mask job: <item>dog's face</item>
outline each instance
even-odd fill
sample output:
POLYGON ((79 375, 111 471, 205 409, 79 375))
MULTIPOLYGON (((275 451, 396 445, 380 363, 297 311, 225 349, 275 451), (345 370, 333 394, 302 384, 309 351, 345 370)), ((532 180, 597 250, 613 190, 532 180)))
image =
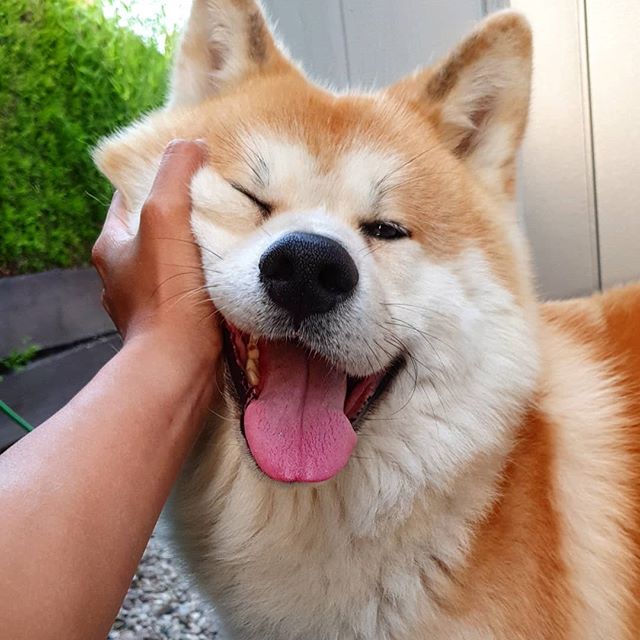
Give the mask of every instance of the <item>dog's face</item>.
POLYGON ((236 429, 260 469, 274 480, 316 482, 332 478, 348 463, 359 440, 369 439, 368 456, 383 448, 386 455, 398 460, 406 447, 433 477, 445 479, 461 461, 502 446, 504 435, 499 413, 514 410, 535 376, 526 309, 531 298, 513 210, 514 156, 524 129, 529 96, 530 33, 520 17, 509 13, 493 17, 436 68, 420 72, 377 94, 337 96, 310 83, 279 51, 256 4, 242 0, 196 0, 175 66, 171 99, 167 109, 104 143, 96 154, 99 166, 126 195, 133 211, 140 209, 164 145, 173 137, 206 138, 211 151, 208 165, 195 176, 192 185, 194 234, 201 248, 205 283, 223 319, 227 401, 237 417, 236 429), (474 424, 474 402, 488 405, 487 416, 479 410, 474 424))

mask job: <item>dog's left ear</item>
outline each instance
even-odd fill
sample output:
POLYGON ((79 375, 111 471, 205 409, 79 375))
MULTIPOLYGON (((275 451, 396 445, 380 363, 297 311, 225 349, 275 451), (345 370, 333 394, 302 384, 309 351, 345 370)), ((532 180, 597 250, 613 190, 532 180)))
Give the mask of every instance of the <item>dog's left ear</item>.
POLYGON ((427 117, 440 139, 452 153, 470 165, 490 188, 512 192, 515 170, 515 155, 525 130, 530 99, 532 38, 528 23, 522 15, 512 11, 502 11, 489 17, 446 58, 434 67, 418 72, 386 90, 389 95, 407 102, 427 117))

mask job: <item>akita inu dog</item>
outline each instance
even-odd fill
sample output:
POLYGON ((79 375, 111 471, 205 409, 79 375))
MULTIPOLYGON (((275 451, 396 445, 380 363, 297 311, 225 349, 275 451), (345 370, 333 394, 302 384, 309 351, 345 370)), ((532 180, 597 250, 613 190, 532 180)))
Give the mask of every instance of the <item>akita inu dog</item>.
POLYGON ((126 197, 134 218, 146 197, 164 146, 174 137, 207 139, 211 158, 192 181, 194 235, 200 245, 206 285, 223 321, 226 344, 217 421, 207 428, 175 492, 175 522, 178 539, 202 590, 212 599, 231 638, 247 640, 578 639, 622 640, 640 637, 640 286, 623 288, 589 299, 541 305, 534 295, 525 244, 514 210, 515 156, 525 128, 530 93, 531 35, 525 19, 512 11, 492 15, 440 63, 379 92, 336 94, 310 83, 276 43, 259 8, 252 0, 196 0, 178 53, 167 107, 100 144, 96 163, 126 197))

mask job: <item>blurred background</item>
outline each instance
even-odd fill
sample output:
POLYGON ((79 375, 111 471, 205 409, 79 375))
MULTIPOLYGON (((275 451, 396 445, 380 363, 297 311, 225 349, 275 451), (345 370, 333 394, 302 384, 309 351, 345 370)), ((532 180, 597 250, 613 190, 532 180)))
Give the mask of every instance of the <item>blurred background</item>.
MULTIPOLYGON (((16 415, 0 412, 0 452, 63 405, 118 349, 119 341, 99 302, 100 287, 97 277, 86 264, 110 200, 111 188, 93 166, 89 153, 97 139, 163 103, 172 51, 190 6, 189 0, 0 0, 0 391, 0 398, 16 415)), ((264 0, 264 5, 282 40, 312 78, 337 89, 380 87, 446 53, 483 15, 510 6, 524 12, 534 26, 534 88, 529 130, 520 156, 519 215, 531 242, 538 289, 543 298, 571 297, 640 277, 640 115, 640 2, 636 0, 325 0, 264 0)), ((171 631, 143 637, 196 637, 171 631)))

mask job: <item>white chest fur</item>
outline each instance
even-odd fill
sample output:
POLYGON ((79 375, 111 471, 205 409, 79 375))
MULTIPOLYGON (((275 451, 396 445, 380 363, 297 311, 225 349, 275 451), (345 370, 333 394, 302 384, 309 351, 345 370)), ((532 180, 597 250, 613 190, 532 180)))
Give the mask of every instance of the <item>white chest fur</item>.
POLYGON ((186 475, 179 489, 176 510, 181 542, 204 591, 212 598, 233 640, 349 639, 386 640, 413 638, 417 624, 438 614, 434 600, 449 578, 443 567, 454 567, 463 562, 470 518, 477 517, 478 503, 486 504, 490 496, 493 470, 458 479, 456 501, 423 488, 408 504, 400 497, 384 511, 372 512, 373 505, 385 503, 384 486, 399 482, 409 491, 409 479, 398 475, 382 482, 363 459, 356 458, 343 475, 320 487, 278 486, 256 474, 229 430, 210 443, 212 456, 186 475), (205 480, 207 468, 215 472, 205 480))

